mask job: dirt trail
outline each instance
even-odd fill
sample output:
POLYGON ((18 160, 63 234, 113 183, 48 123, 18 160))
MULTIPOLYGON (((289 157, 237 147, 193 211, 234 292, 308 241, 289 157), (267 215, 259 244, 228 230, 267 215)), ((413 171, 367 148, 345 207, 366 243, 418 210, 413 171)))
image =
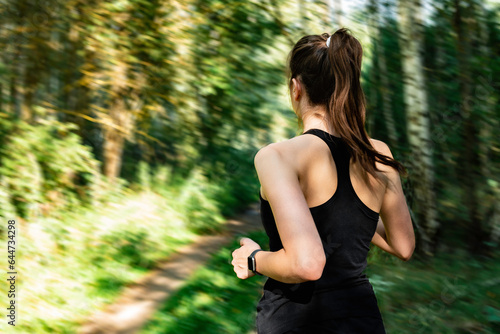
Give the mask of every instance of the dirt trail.
POLYGON ((208 236, 200 236, 192 243, 181 248, 174 254, 164 261, 159 263, 158 268, 147 274, 137 282, 125 288, 122 294, 114 304, 108 305, 105 309, 94 314, 80 329, 77 334, 128 334, 137 333, 153 314, 192 274, 210 258, 212 254, 231 241, 239 233, 244 233, 261 228, 258 204, 254 204, 248 210, 232 219, 226 221, 224 232, 218 235, 208 236))

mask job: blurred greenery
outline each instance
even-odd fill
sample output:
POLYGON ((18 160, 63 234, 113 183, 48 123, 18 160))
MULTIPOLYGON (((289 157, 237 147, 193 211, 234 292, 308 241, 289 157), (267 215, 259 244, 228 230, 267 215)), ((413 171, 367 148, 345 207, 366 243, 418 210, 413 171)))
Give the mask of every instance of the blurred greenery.
MULTIPOLYGON (((499 285, 500 269, 497 264, 500 256, 498 251, 493 259, 471 259, 465 262, 463 253, 440 253, 426 264, 417 261, 403 262, 373 246, 369 253, 367 274, 374 288, 384 321, 388 333, 490 333, 497 333, 499 328, 500 290, 499 285)), ((235 276, 231 266, 228 262, 234 249, 238 247, 237 241, 219 251, 206 266, 198 270, 186 284, 160 308, 140 333, 254 333, 255 327, 256 305, 261 295, 264 278, 256 276, 246 280, 240 280, 235 276)), ((266 235, 262 231, 248 235, 261 244, 266 244, 266 235)))
MULTIPOLYGON (((252 329, 255 323, 256 307, 263 282, 265 281, 265 277, 255 276, 250 279, 242 280, 237 278, 230 263, 232 251, 238 247, 238 241, 234 242, 223 248, 214 255, 208 264, 196 272, 175 295, 171 297, 165 305, 158 310, 140 333, 144 334, 149 333, 246 333, 252 329)), ((249 237, 263 245, 267 243, 267 237, 263 232, 249 233, 249 237)))
MULTIPOLYGON (((498 251, 500 236, 500 102, 500 3, 489 0, 429 0, 421 3, 409 0, 359 1, 249 0, 119 0, 1 0, 0 5, 0 213, 0 239, 6 243, 6 221, 15 218, 19 233, 18 261, 22 269, 22 317, 15 331, 30 333, 73 333, 89 314, 116 299, 124 285, 134 281, 181 246, 190 243, 197 235, 219 233, 224 220, 258 199, 259 184, 252 162, 257 151, 268 143, 285 140, 301 132, 289 104, 285 75, 286 57, 294 42, 306 34, 333 33, 339 26, 347 26, 362 43, 364 52, 362 82, 367 98, 367 129, 371 137, 388 142, 394 156, 408 167, 410 176, 403 181, 419 245, 412 261, 403 264, 374 248, 370 254, 370 275, 380 297, 381 310, 390 332, 441 333, 492 333, 499 330, 498 251)), ((226 260, 230 248, 224 248, 186 284, 194 290, 182 289, 156 317, 146 331, 175 332, 204 331, 238 333, 252 330, 252 312, 262 280, 241 282, 216 260, 226 260)))
POLYGON ((126 284, 130 284, 155 267, 157 262, 171 254, 180 246, 188 244, 194 240, 195 235, 189 228, 179 203, 175 209, 169 204, 176 195, 175 191, 164 190, 162 195, 153 192, 131 193, 114 191, 114 201, 94 208, 86 208, 71 212, 64 212, 57 216, 41 218, 35 222, 30 222, 30 229, 17 226, 25 233, 18 236, 18 243, 23 246, 16 249, 20 270, 37 274, 33 275, 26 274, 18 283, 23 296, 22 303, 24 310, 23 321, 17 324, 16 328, 19 332, 36 333, 75 332, 79 322, 97 309, 114 300, 126 284))
POLYGON ((500 254, 497 250, 492 258, 471 258, 463 251, 451 252, 440 252, 428 262, 413 261, 407 262, 401 262, 376 249, 372 249, 367 272, 375 291, 388 333, 497 333, 500 328, 500 324, 495 317, 500 309, 500 288, 498 278, 500 273, 498 263, 500 254))

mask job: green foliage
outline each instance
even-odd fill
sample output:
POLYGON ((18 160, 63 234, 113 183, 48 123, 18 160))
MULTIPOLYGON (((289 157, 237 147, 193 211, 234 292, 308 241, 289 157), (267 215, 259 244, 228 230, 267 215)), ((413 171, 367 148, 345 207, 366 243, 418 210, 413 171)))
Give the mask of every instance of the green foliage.
POLYGON ((16 215, 16 211, 12 203, 10 194, 7 191, 7 185, 3 177, 1 177, 0 182, 0 208, 2 208, 0 211, 0 217, 2 217, 8 220, 14 218, 16 215))
MULTIPOLYGON (((495 22, 497 7, 476 0, 458 1, 433 1, 433 9, 423 28, 421 57, 426 101, 417 101, 425 104, 429 120, 428 127, 432 160, 434 187, 428 191, 434 193, 436 200, 438 234, 435 239, 436 244, 456 245, 462 247, 465 241, 475 252, 487 249, 494 225, 498 225, 492 213, 497 199, 493 194, 495 190, 487 180, 498 180, 500 162, 499 147, 500 143, 494 129, 498 127, 499 113, 498 100, 500 91, 498 81, 500 58, 492 55, 498 55, 500 31, 495 22)), ((412 158, 407 134, 411 120, 405 115, 404 90, 405 83, 401 77, 402 69, 401 51, 405 46, 400 44, 396 6, 405 2, 390 2, 378 6, 379 13, 375 14, 372 6, 368 7, 364 18, 378 26, 378 35, 370 37, 375 46, 363 73, 365 90, 368 104, 367 117, 371 137, 386 141, 390 145, 394 156, 409 167, 409 182, 405 194, 416 219, 423 216, 418 206, 419 200, 413 196, 412 190, 419 180, 412 180, 412 158), (387 119, 388 114, 394 119, 397 141, 392 143, 388 134, 387 119), (386 61, 386 71, 379 66, 382 55, 386 61)), ((427 222, 416 222, 425 227, 427 222)))
MULTIPOLYGON (((166 189, 161 196, 152 192, 124 194, 119 198, 92 208, 82 208, 77 211, 65 212, 56 217, 40 217, 23 225, 18 256, 22 259, 24 271, 37 273, 24 278, 20 288, 23 292, 25 314, 22 322, 17 323, 16 330, 20 333, 76 333, 83 318, 89 317, 93 312, 111 302, 123 291, 124 286, 137 280, 161 260, 173 253, 176 249, 192 241, 195 235, 187 229, 185 217, 173 210, 171 202, 175 195, 171 189, 166 189)), ((7 324, 3 321, 0 325, 0 332, 9 332, 2 327, 7 324)))
POLYGON ((81 144, 80 138, 72 132, 76 127, 72 124, 65 124, 50 120, 43 120, 35 125, 29 125, 20 121, 13 127, 7 141, 0 151, 1 166, 0 170, 6 190, 18 214, 24 217, 32 215, 34 210, 39 210, 42 203, 51 203, 60 207, 75 205, 89 200, 91 196, 92 183, 98 172, 98 163, 93 157, 88 147, 81 144))
POLYGON ((105 235, 102 240, 106 244, 113 245, 111 252, 108 252, 109 256, 115 261, 134 267, 140 267, 148 269, 152 267, 153 261, 147 257, 151 252, 147 250, 159 247, 151 240, 151 236, 144 227, 136 225, 131 225, 130 228, 126 228, 118 230, 112 231, 111 234, 105 235))
POLYGON ((230 152, 222 157, 223 164, 217 165, 218 168, 213 170, 213 174, 214 182, 221 185, 218 197, 219 208, 224 215, 228 216, 236 213, 250 203, 258 200, 259 183, 253 162, 254 157, 257 149, 242 149, 240 150, 227 150, 230 152))
POLYGON ((377 248, 370 249, 367 273, 374 288, 388 333, 428 333, 432 334, 478 332, 492 334, 498 331, 498 316, 500 309, 500 304, 497 297, 500 293, 498 282, 500 271, 498 264, 498 252, 491 258, 474 259, 461 250, 438 253, 433 258, 426 262, 413 259, 408 262, 403 262, 377 248))
POLYGON ((190 229, 198 233, 212 233, 219 230, 220 224, 224 219, 221 215, 217 205, 217 186, 209 183, 207 179, 199 169, 194 169, 189 179, 186 181, 179 199, 179 203, 182 203, 183 211, 186 217, 188 226, 190 229))
POLYGON ((154 172, 153 179, 153 184, 156 189, 160 189, 163 187, 167 186, 171 181, 171 167, 163 165, 161 165, 156 167, 154 172))
MULTIPOLYGON (((147 324, 140 332, 141 334, 154 333, 222 333, 246 333, 255 328, 256 305, 260 297, 262 285, 265 277, 255 276, 247 280, 241 280, 237 278, 230 263, 232 251, 239 247, 237 237, 233 242, 216 253, 205 267, 199 269, 179 291, 167 301, 163 307, 158 310, 147 324)), ((266 245, 267 239, 263 232, 248 234, 261 245, 266 245)))
POLYGON ((148 165, 145 161, 141 161, 140 163, 139 161, 138 171, 138 175, 139 183, 142 189, 145 190, 149 190, 151 187, 151 175, 149 163, 148 165))

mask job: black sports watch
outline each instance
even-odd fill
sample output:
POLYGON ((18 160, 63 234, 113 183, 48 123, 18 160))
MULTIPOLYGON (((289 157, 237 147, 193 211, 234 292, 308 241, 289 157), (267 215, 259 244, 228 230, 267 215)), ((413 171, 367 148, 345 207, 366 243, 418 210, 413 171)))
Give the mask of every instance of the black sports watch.
POLYGON ((255 274, 263 276, 259 273, 256 271, 256 265, 255 254, 260 251, 262 251, 262 249, 257 249, 253 251, 248 258, 248 269, 252 271, 255 274))

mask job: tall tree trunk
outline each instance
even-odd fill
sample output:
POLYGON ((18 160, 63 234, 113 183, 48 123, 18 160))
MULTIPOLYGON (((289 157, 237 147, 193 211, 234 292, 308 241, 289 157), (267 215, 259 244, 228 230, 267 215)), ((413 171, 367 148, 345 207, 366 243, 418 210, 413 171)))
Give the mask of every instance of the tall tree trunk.
MULTIPOLYGON (((374 69, 376 63, 378 64, 380 83, 376 85, 378 93, 377 95, 382 97, 381 102, 382 115, 383 115, 390 146, 395 147, 398 142, 397 133, 392 110, 392 94, 389 88, 389 81, 387 75, 387 67, 384 47, 381 42, 382 34, 382 27, 385 24, 379 22, 379 10, 377 1, 373 0, 370 0, 369 4, 370 12, 370 28, 372 37, 373 49, 373 54, 372 61, 374 62, 373 67, 374 69)), ((375 78, 376 74, 373 70, 373 77, 375 78)))
MULTIPOLYGON (((11 73, 10 75, 10 79, 9 86, 10 84, 9 91, 9 112, 15 115, 17 115, 21 112, 19 111, 18 110, 17 98, 18 94, 17 89, 16 77, 15 73, 11 73)), ((14 67, 16 62, 12 62, 13 67, 12 70, 13 70, 17 69, 14 67)))
POLYGON ((375 0, 370 0, 367 7, 368 13, 368 30, 371 37, 372 47, 371 67, 370 76, 370 84, 369 97, 367 101, 367 113, 366 124, 368 132, 370 135, 374 133, 375 121, 379 104, 379 96, 380 92, 378 88, 380 83, 378 74, 379 74, 377 58, 378 50, 378 32, 376 28, 378 26, 376 20, 377 20, 376 13, 377 9, 375 0))
POLYGON ((109 112, 109 116, 112 124, 107 124, 104 128, 104 144, 103 148, 104 168, 104 173, 113 183, 120 174, 125 137, 122 127, 128 121, 128 117, 124 102, 123 97, 118 97, 114 102, 109 112))
POLYGON ((458 60, 460 72, 459 81, 461 103, 459 104, 460 114, 463 118, 463 140, 461 156, 462 163, 461 182, 463 186, 463 201, 468 210, 467 234, 466 235, 470 250, 475 253, 481 250, 481 245, 485 235, 480 212, 479 188, 478 184, 481 180, 481 160, 478 153, 479 139, 479 131, 475 111, 480 106, 474 105, 477 101, 473 93, 476 81, 474 77, 476 74, 471 61, 473 42, 477 45, 476 20, 474 11, 475 5, 473 1, 467 1, 455 0, 454 27, 457 38, 458 60))
POLYGON ((31 47, 32 47, 31 51, 27 53, 25 57, 23 66, 24 70, 24 80, 23 85, 24 97, 21 108, 21 119, 28 122, 32 122, 33 116, 34 94, 38 84, 38 80, 40 73, 38 73, 36 63, 37 50, 36 39, 32 38, 29 42, 31 47))
MULTIPOLYGON (((482 71, 480 80, 476 80, 475 92, 475 96, 477 100, 477 111, 479 115, 483 115, 483 117, 478 117, 479 121, 478 142, 479 147, 477 151, 479 163, 478 169, 481 176, 479 183, 481 188, 477 196, 489 200, 479 201, 481 219, 483 223, 480 227, 482 231, 474 246, 482 250, 488 248, 493 249, 492 244, 487 241, 490 241, 496 224, 498 224, 498 216, 500 205, 498 205, 499 197, 498 183, 491 183, 495 178, 489 159, 493 140, 494 124, 499 122, 495 119, 493 110, 495 105, 490 98, 493 94, 494 90, 491 86, 491 69, 482 67, 478 70, 482 71), (488 211, 494 211, 493 217, 489 222, 487 215, 488 211), (485 194, 493 194, 491 197, 485 194)), ((478 33, 474 35, 476 39, 477 50, 477 54, 483 59, 487 59, 491 52, 488 46, 488 39, 489 31, 484 19, 485 15, 485 9, 481 3, 474 4, 476 8, 475 13, 478 33)))
POLYGON ((85 128, 85 120, 81 115, 88 114, 88 86, 84 86, 79 83, 82 77, 81 70, 82 63, 87 65, 92 61, 90 52, 86 52, 83 59, 76 52, 84 48, 83 42, 79 37, 78 33, 76 33, 76 28, 69 24, 66 28, 68 33, 64 36, 53 36, 60 39, 60 44, 64 46, 65 63, 72 64, 64 73, 63 79, 64 93, 63 101, 64 109, 70 112, 79 114, 80 115, 70 114, 59 115, 64 121, 73 123, 78 126, 78 134, 85 139, 86 135, 84 132, 85 128))
POLYGON ((392 147, 397 146, 398 139, 392 108, 392 92, 389 87, 389 81, 387 75, 387 71, 386 58, 384 52, 383 46, 379 43, 380 47, 379 50, 378 57, 380 72, 380 76, 381 84, 380 88, 382 92, 382 109, 385 123, 389 140, 392 147))
POLYGON ((20 106, 18 110, 18 115, 21 120, 28 122, 32 122, 33 114, 34 93, 38 82, 38 77, 41 73, 37 73, 37 58, 41 39, 39 35, 40 30, 35 22, 30 21, 34 16, 35 12, 31 4, 25 0, 21 0, 16 3, 17 9, 22 15, 15 18, 15 24, 18 30, 24 32, 18 34, 20 43, 25 43, 25 45, 16 45, 17 49, 16 53, 19 57, 17 60, 17 66, 16 70, 21 86, 16 87, 17 96, 20 106))
POLYGON ((116 53, 116 63, 113 67, 111 74, 112 84, 112 99, 108 115, 106 115, 106 121, 103 129, 104 133, 103 158, 104 158, 104 173, 113 183, 120 174, 122 162, 122 157, 125 140, 129 135, 132 128, 133 120, 131 110, 127 107, 125 99, 127 86, 127 65, 116 53))
POLYGON ((422 40, 422 34, 421 5, 419 0, 399 0, 399 16, 404 84, 404 96, 407 119, 408 137, 411 153, 411 177, 414 181, 415 205, 414 211, 420 227, 418 232, 421 236, 418 240, 420 250, 426 255, 432 255, 434 246, 434 237, 439 224, 436 218, 436 212, 435 195, 433 190, 434 180, 434 173, 432 149, 430 134, 427 97, 425 87, 421 54, 422 40))
POLYGON ((26 117, 23 114, 22 106, 23 102, 23 94, 19 86, 19 78, 23 78, 23 62, 22 43, 25 43, 25 38, 21 32, 23 29, 23 24, 20 18, 16 17, 14 21, 13 28, 17 30, 14 34, 13 40, 13 57, 11 65, 10 76, 10 98, 11 112, 19 118, 22 119, 26 117))

